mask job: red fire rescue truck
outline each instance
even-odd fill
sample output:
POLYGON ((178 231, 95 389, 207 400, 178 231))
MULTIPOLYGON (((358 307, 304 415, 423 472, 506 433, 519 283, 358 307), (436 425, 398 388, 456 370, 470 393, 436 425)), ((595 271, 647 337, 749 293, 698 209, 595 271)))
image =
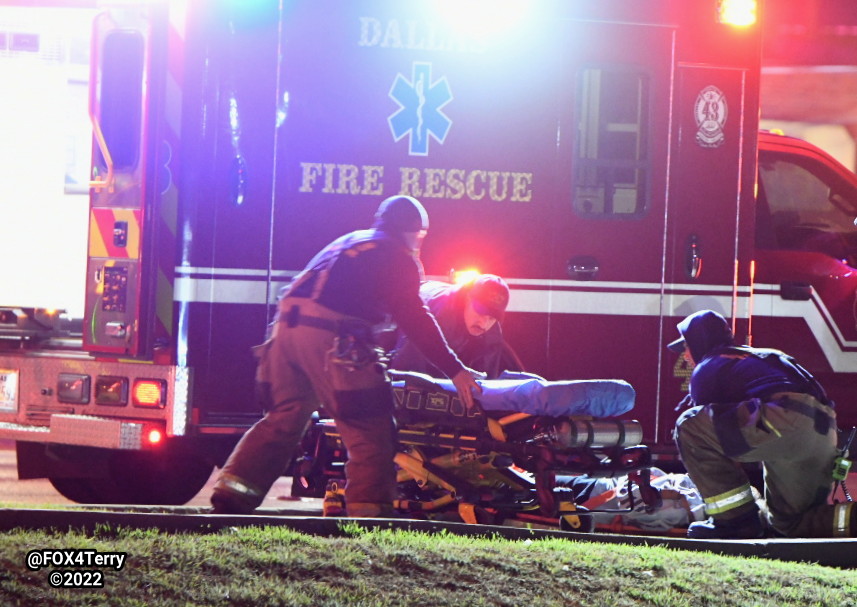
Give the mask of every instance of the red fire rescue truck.
MULTIPOLYGON (((670 435, 690 370, 665 348, 682 316, 709 307, 731 319, 739 340, 792 352, 817 375, 838 403, 842 425, 857 423, 854 387, 857 380, 857 178, 832 158, 805 142, 759 131, 760 34, 752 18, 737 24, 728 15, 728 0, 546 0, 500 3, 468 20, 468 2, 367 0, 191 0, 106 3, 93 24, 89 103, 93 135, 84 318, 43 308, 3 307, 0 318, 0 437, 17 441, 20 478, 48 477, 62 494, 77 501, 181 503, 193 497, 260 413, 253 400, 253 345, 262 341, 279 292, 321 246, 345 232, 368 226, 380 199, 399 192, 420 198, 430 213, 432 229, 422 249, 426 274, 434 278, 469 267, 505 276, 513 291, 503 331, 528 369, 550 379, 621 378, 637 389, 634 417, 643 423, 645 441, 663 459, 674 455, 670 435)), ((62 291, 49 306, 64 308, 62 291)))

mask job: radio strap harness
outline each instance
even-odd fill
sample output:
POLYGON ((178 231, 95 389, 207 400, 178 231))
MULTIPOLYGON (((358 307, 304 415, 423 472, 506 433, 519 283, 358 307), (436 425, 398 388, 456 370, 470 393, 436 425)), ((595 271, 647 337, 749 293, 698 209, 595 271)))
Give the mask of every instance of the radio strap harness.
POLYGON ((848 475, 852 464, 849 454, 850 447, 857 433, 857 427, 852 427, 847 439, 834 463, 833 475, 834 483, 834 495, 837 488, 841 486, 843 494, 848 502, 852 502, 853 500, 847 488, 846 481, 848 475))

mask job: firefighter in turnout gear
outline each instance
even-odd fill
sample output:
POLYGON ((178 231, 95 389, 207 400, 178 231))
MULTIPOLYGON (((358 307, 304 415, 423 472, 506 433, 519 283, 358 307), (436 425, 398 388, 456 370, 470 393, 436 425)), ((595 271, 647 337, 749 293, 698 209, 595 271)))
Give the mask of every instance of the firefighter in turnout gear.
POLYGON ((427 213, 417 199, 397 195, 381 202, 372 229, 345 234, 319 252, 281 297, 270 338, 258 350, 257 386, 267 414, 243 436, 223 468, 211 497, 215 513, 248 513, 259 506, 275 480, 284 473, 314 411, 321 407, 332 417, 348 453, 345 494, 347 515, 354 517, 389 516, 395 496, 393 394, 385 367, 379 362, 372 328, 390 316, 432 362, 452 380, 466 407, 474 407, 474 394, 482 391, 473 374, 448 347, 435 320, 418 296, 422 272, 418 252, 428 227, 427 213))
POLYGON ((857 535, 856 512, 851 503, 833 504, 827 502, 833 486, 833 469, 839 455, 834 407, 817 381, 807 371, 782 351, 733 345, 733 333, 723 316, 707 309, 690 315, 677 325, 681 337, 669 345, 669 349, 683 354, 693 366, 688 399, 692 406, 679 417, 674 434, 684 466, 703 497, 709 519, 690 524, 687 537, 698 539, 746 539, 763 537, 768 526, 772 535, 792 537, 832 537, 857 535), (762 517, 747 474, 740 464, 760 461, 764 474, 766 514, 762 517))

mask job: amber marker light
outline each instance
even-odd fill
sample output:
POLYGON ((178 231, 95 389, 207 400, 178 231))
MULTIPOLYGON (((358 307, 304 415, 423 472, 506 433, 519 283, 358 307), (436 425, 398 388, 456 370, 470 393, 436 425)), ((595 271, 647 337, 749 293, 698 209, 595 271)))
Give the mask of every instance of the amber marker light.
POLYGON ((164 381, 152 379, 138 379, 134 381, 132 392, 132 402, 134 406, 160 408, 164 407, 166 403, 166 385, 164 381))

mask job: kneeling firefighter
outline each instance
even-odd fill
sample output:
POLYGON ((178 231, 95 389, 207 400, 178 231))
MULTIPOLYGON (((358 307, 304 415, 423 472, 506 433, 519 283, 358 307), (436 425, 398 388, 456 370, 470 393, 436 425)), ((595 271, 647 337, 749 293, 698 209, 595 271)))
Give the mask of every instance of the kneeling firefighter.
POLYGON ((471 373, 448 347, 433 316, 419 299, 419 285, 423 275, 418 251, 429 224, 426 211, 415 198, 396 195, 381 202, 371 229, 348 233, 321 250, 282 295, 270 337, 258 350, 257 386, 267 414, 243 436, 221 471, 211 499, 215 513, 249 513, 259 506, 276 479, 283 474, 315 410, 322 406, 333 419, 348 453, 345 494, 347 514, 355 518, 390 515, 395 494, 393 394, 385 368, 378 362, 372 327, 390 316, 440 370, 451 378, 467 409, 474 406, 473 393, 482 391, 471 373))
POLYGON ((834 467, 842 461, 837 446, 837 432, 834 406, 819 383, 791 357, 778 350, 733 345, 733 334, 726 320, 714 311, 706 310, 690 315, 677 325, 681 336, 668 347, 683 354, 693 366, 688 399, 694 406, 683 413, 677 421, 675 436, 682 461, 701 494, 711 519, 690 524, 687 537, 701 539, 746 539, 764 537, 768 525, 774 535, 793 537, 857 537, 857 511, 851 502, 839 504, 827 503, 834 483, 834 467), (741 463, 762 462, 767 520, 763 521, 747 475, 741 463))

